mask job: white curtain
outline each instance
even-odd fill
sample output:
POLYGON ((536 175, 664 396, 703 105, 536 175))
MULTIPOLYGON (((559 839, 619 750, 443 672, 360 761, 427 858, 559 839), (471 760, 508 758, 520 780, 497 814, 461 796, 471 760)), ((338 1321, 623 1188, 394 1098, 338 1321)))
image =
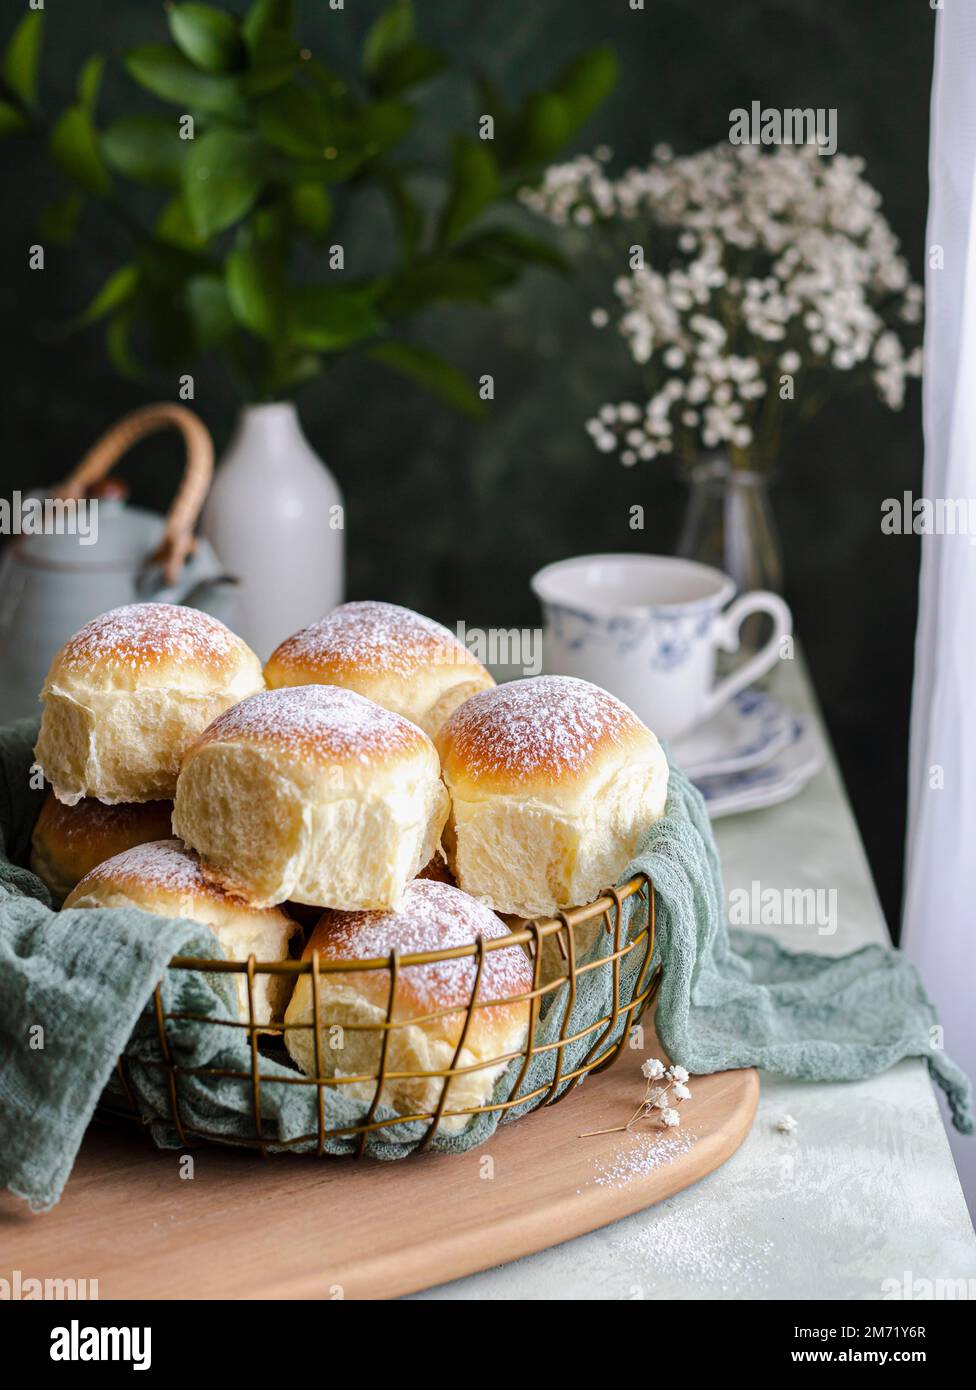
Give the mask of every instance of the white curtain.
MULTIPOLYGON (((906 892, 902 944, 920 970, 945 1027, 945 1048, 972 1077, 976 1077, 976 536, 923 536, 911 733, 906 892)), ((937 17, 930 139, 930 196, 927 235, 925 366, 923 397, 925 450, 923 495, 930 499, 976 499, 976 4, 947 0, 937 17)), ((949 1133, 971 1211, 976 1211, 976 1141, 949 1133)))

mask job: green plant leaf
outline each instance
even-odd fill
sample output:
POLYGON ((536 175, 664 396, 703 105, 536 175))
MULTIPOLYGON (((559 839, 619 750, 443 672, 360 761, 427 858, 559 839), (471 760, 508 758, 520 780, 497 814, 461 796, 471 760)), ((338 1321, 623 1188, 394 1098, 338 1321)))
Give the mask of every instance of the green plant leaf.
POLYGON ((350 179, 362 166, 369 156, 367 150, 360 146, 339 145, 326 148, 325 157, 315 161, 306 159, 296 160, 283 171, 290 182, 297 183, 322 180, 326 183, 339 183, 350 179))
POLYGON ((97 138, 89 112, 78 104, 64 112, 51 131, 49 146, 52 159, 70 179, 88 191, 103 194, 111 190, 111 180, 100 153, 97 138))
POLYGON ((259 140, 250 133, 218 128, 193 142, 193 149, 183 166, 183 190, 193 223, 201 237, 209 237, 237 222, 253 205, 264 184, 259 140))
POLYGON ((0 100, 0 136, 21 132, 29 127, 29 122, 23 113, 11 104, 0 100))
POLYGON ((172 4, 168 10, 168 25, 174 41, 187 58, 203 71, 213 74, 233 73, 242 66, 245 58, 245 47, 238 22, 234 16, 208 5, 197 3, 172 4))
POLYGON ((615 56, 610 48, 604 46, 590 50, 571 62, 558 76, 551 90, 537 92, 528 97, 514 123, 504 120, 500 141, 505 163, 518 168, 526 168, 547 162, 563 148, 583 123, 605 99, 615 83, 617 68, 615 56))
POLYGON ((511 138, 513 161, 519 166, 530 166, 545 162, 566 144, 574 128, 572 113, 568 103, 556 92, 542 92, 531 95, 526 102, 511 138))
POLYGON ((109 125, 100 135, 99 142, 103 156, 111 168, 131 179, 152 185, 165 186, 178 185, 191 142, 181 140, 177 119, 147 115, 124 117, 109 125))
POLYGON ((570 110, 574 131, 602 104, 614 87, 617 77, 617 62, 613 50, 607 46, 600 46, 586 52, 574 60, 565 68, 557 79, 556 90, 570 110))
POLYGON ((374 308, 375 290, 371 287, 364 289, 333 289, 327 286, 304 286, 292 291, 290 323, 290 337, 298 346, 316 351, 330 352, 346 347, 378 333, 383 326, 374 308))
POLYGON ((0 66, 0 72, 10 91, 29 107, 37 106, 39 63, 44 26, 44 11, 32 10, 24 16, 13 32, 6 46, 0 66))
POLYGON ((279 276, 266 258, 250 247, 240 245, 229 254, 225 268, 225 282, 229 305, 236 320, 256 336, 268 340, 275 340, 283 329, 287 311, 287 298, 285 288, 279 276))
POLYGON ((441 240, 449 244, 455 241, 469 224, 475 220, 498 196, 500 185, 498 169, 494 156, 484 143, 461 137, 454 142, 451 193, 442 217, 440 229, 441 240))
POLYGON ((252 53, 257 54, 265 40, 271 35, 290 35, 295 23, 295 0, 254 0, 242 23, 242 33, 252 53))
POLYGON ((500 228, 486 230, 464 241, 459 250, 493 257, 516 266, 541 265, 565 274, 570 270, 569 261, 558 249, 547 242, 512 229, 500 228))
POLYGON ((289 191, 289 202, 295 223, 304 232, 316 241, 326 233, 332 221, 333 207, 332 200, 326 188, 321 184, 309 182, 295 185, 289 191))
POLYGON ((197 111, 224 116, 231 119, 241 119, 247 114, 239 82, 235 76, 211 74, 199 71, 175 46, 163 44, 148 44, 132 50, 125 56, 124 64, 129 75, 142 87, 163 100, 179 106, 183 111, 197 111))
POLYGON ((275 365, 268 378, 268 397, 276 400, 293 391, 318 375, 322 368, 321 358, 314 353, 298 351, 289 351, 284 355, 284 359, 275 365))
POLYGON ((415 109, 410 104, 394 101, 384 101, 362 108, 356 116, 357 133, 351 127, 347 133, 340 126, 339 141, 344 144, 357 135, 363 141, 367 154, 374 155, 386 151, 405 137, 413 125, 416 115, 415 109))
POLYGON ((155 225, 155 234, 158 240, 178 248, 191 251, 201 248, 206 240, 197 230, 184 197, 181 193, 169 201, 160 214, 155 225))
POLYGON ((133 265, 126 265, 121 267, 110 276, 86 308, 72 323, 73 329, 87 326, 103 318, 129 300, 134 293, 139 281, 139 270, 133 265))
POLYGON ((274 91, 289 81, 295 74, 300 62, 300 54, 295 41, 286 34, 270 31, 263 40, 258 50, 253 54, 251 67, 240 79, 243 92, 250 97, 259 97, 274 91))
POLYGON ((448 254, 434 257, 409 265, 392 279, 379 301, 379 307, 386 317, 399 318, 416 312, 438 302, 456 301, 489 304, 499 290, 514 282, 517 272, 511 267, 494 258, 460 254, 448 254))
POLYGON ((298 159, 324 159, 326 149, 334 144, 336 137, 335 125, 323 103, 304 87, 291 83, 258 102, 255 109, 258 128, 267 143, 298 159))
POLYGON ((369 356, 432 391, 457 409, 472 416, 481 417, 486 413, 485 404, 467 377, 444 358, 427 348, 401 340, 389 340, 369 350, 369 356))
POLYGON ((216 274, 205 274, 192 277, 185 283, 184 298, 187 313, 193 325, 197 346, 203 350, 216 346, 227 339, 236 330, 237 322, 231 306, 227 288, 223 278, 216 274))
POLYGON ((371 82, 374 90, 383 95, 392 95, 432 79, 445 68, 447 60, 443 54, 429 46, 415 43, 394 54, 385 62, 371 82))
POLYGON ((131 333, 134 321, 134 314, 129 310, 123 309, 109 320, 106 330, 106 346, 110 360, 120 374, 127 379, 138 380, 144 378, 145 372, 131 350, 131 333))
POLYGON ((363 70, 370 79, 377 79, 384 67, 413 43, 415 35, 415 14, 412 0, 394 0, 374 21, 365 37, 362 56, 363 70))
POLYGON ((78 82, 78 96, 79 102, 88 113, 93 116, 97 105, 105 64, 104 56, 96 54, 88 58, 81 71, 78 82))
POLYGON ((403 176, 394 169, 384 175, 384 182, 393 206, 402 245, 408 259, 413 257, 422 241, 425 228, 425 218, 422 209, 411 193, 403 176))
POLYGON ((43 241, 63 245, 69 244, 73 239, 76 232, 79 218, 84 205, 84 195, 75 188, 65 196, 50 204, 41 211, 37 220, 38 233, 43 241))

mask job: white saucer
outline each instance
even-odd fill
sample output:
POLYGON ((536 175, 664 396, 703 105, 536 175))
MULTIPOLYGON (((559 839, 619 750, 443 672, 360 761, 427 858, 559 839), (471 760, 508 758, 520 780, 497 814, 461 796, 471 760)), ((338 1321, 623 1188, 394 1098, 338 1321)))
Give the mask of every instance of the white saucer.
POLYGON ((693 780, 741 771, 762 764, 794 741, 794 715, 775 698, 761 690, 751 688, 738 693, 705 724, 674 741, 670 749, 677 764, 693 780))
POLYGON ((695 782, 705 799, 710 818, 714 819, 731 814, 754 810, 784 801, 797 794, 820 769, 824 761, 824 750, 820 739, 809 720, 793 716, 790 743, 770 760, 732 773, 694 778, 695 782))

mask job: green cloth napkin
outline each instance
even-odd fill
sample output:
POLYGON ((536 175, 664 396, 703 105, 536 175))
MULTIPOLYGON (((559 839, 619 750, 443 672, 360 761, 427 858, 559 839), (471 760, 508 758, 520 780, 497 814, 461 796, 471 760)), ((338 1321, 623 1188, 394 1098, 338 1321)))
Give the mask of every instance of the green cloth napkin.
MULTIPOLYGON (((158 1145, 178 1148, 152 1010, 145 1007, 160 977, 165 1010, 233 1019, 230 978, 165 968, 172 954, 214 958, 222 954, 209 928, 128 910, 52 912, 46 890, 24 865, 42 794, 29 787, 36 720, 0 730, 0 1181, 41 1211, 57 1202, 98 1099, 111 1083, 116 1057, 125 1050, 129 1085, 158 1145)), ((657 894, 657 953, 665 965, 657 1012, 657 1029, 669 1057, 696 1074, 752 1064, 803 1079, 854 1080, 875 1074, 906 1056, 924 1056, 933 1077, 947 1092, 958 1129, 973 1131, 969 1082, 929 1041, 936 1016, 911 964, 898 952, 874 945, 842 958, 789 954, 767 937, 726 931, 721 873, 702 797, 673 766, 666 814, 647 834, 621 882, 641 870, 653 879, 657 894)), ((178 1097, 184 1124, 231 1143, 255 1135, 250 1081, 183 1073, 178 1097)), ((295 1072, 276 1060, 261 1058, 261 1122, 269 1148, 315 1149, 315 1088, 282 1083, 295 1072)), ((250 1073, 250 1054, 244 1031, 227 1025, 169 1024, 170 1049, 178 1066, 250 1073)), ((541 1018, 536 1038, 544 1044, 608 1014, 613 982, 608 967, 582 976, 570 1020, 564 1025, 566 990, 557 993, 541 1018)), ((426 1123, 400 1123, 369 1135, 367 1151, 377 1158, 405 1157, 427 1130, 426 1123)), ((487 1113, 473 1118, 461 1134, 434 1137, 433 1150, 461 1152, 491 1137, 500 1117, 487 1113)), ((326 1128, 356 1124, 366 1108, 346 1095, 326 1091, 326 1128)), ((555 1051, 533 1057, 518 1095, 527 1095, 554 1078, 555 1051)), ((634 951, 621 969, 621 994, 631 998, 642 952, 634 951)), ((593 1036, 565 1046, 563 1071, 572 1071, 592 1044, 593 1036)), ((520 1069, 516 1062, 496 1085, 495 1100, 510 1098, 520 1069)), ((330 1153, 351 1152, 356 1139, 341 1136, 325 1143, 330 1153)), ((640 905, 633 897, 625 905, 628 930, 640 905)), ((506 1112, 506 1123, 532 1106, 529 1101, 506 1112)), ((589 954, 596 959, 605 949, 598 940, 589 954)), ((381 1106, 377 1118, 396 1118, 381 1106)))

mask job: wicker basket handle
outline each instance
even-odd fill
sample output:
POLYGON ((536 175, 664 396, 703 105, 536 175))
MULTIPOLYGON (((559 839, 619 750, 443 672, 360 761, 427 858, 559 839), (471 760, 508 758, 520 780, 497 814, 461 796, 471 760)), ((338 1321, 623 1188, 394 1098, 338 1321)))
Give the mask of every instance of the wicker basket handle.
POLYGON ((162 566, 167 584, 175 582, 185 560, 194 547, 194 527, 210 486, 213 472, 213 446, 209 432, 198 416, 184 406, 167 403, 158 403, 137 409, 120 419, 103 434, 59 486, 56 493, 63 498, 80 498, 91 485, 102 480, 129 449, 143 438, 167 426, 176 427, 183 436, 186 452, 184 473, 178 490, 167 515, 163 540, 151 559, 162 566))

